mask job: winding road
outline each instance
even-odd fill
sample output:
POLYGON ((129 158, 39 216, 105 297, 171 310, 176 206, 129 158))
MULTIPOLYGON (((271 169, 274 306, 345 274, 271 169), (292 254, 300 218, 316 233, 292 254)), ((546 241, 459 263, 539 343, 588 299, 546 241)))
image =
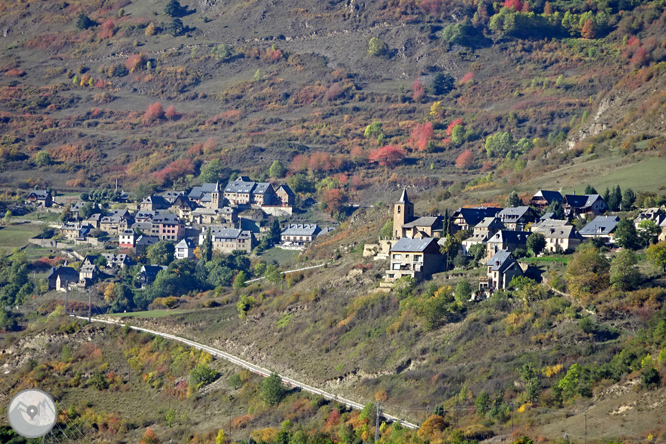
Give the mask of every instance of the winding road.
MULTIPOLYGON (((269 376, 272 372, 269 370, 253 364, 238 357, 212 347, 174 335, 134 326, 128 325, 131 329, 148 333, 168 339, 175 340, 197 349, 205 351, 216 357, 224 359, 232 363, 264 377, 269 376)), ((351 408, 360 410, 364 408, 363 404, 344 398, 287 377, 281 377, 283 382, 292 386, 297 387, 307 392, 322 396, 327 399, 341 403, 351 408)), ((412 429, 417 429, 418 425, 407 422, 397 417, 381 412, 381 416, 391 421, 399 421, 405 427, 412 429)), ((97 322, 114 325, 126 325, 119 322, 100 319, 96 318, 92 318, 92 322, 97 322)), ((88 317, 76 316, 77 319, 88 320, 88 317)))

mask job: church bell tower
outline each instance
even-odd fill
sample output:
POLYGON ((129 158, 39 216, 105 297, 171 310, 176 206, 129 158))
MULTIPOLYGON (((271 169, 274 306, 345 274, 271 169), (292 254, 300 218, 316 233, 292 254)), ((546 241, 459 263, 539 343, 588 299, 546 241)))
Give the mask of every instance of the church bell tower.
POLYGON ((394 204, 393 227, 393 236, 395 239, 399 239, 403 237, 402 225, 403 225, 412 221, 414 217, 414 211, 413 204, 409 201, 406 190, 404 188, 400 199, 394 204))

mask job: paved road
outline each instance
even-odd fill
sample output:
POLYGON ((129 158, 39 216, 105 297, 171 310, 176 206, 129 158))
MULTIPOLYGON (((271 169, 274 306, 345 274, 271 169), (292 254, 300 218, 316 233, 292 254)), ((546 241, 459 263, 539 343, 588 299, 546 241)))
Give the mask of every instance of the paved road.
MULTIPOLYGON (((131 329, 146 332, 158 336, 178 341, 195 348, 206 351, 212 355, 226 360, 265 377, 269 376, 272 372, 269 370, 256 365, 230 354, 194 341, 170 334, 129 325, 131 329)), ((339 397, 335 395, 290 378, 282 377, 283 382, 292 386, 297 387, 307 392, 319 395, 327 399, 336 401, 355 409, 363 409, 365 405, 348 399, 339 397)), ((418 429, 417 425, 402 420, 394 416, 382 412, 382 416, 391 421, 400 421, 403 426, 412 429, 418 429)), ((100 322, 115 325, 123 325, 122 323, 94 318, 92 318, 92 322, 100 322)), ((75 316, 80 319, 87 320, 87 317, 75 316)))

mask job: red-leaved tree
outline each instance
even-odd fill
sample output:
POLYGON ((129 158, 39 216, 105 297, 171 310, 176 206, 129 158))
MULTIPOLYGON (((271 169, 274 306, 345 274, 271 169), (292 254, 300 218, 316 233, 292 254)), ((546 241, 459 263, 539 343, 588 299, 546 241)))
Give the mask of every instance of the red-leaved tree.
POLYGON ((582 29, 581 33, 584 38, 589 39, 594 39, 596 36, 596 28, 595 23, 591 20, 593 19, 588 19, 585 23, 582 29))
POLYGON ((393 145, 390 145, 374 150, 369 154, 368 159, 373 162, 377 162, 380 166, 390 166, 395 165, 402 161, 406 155, 405 151, 401 148, 393 145))
POLYGON ((462 153, 458 156, 455 163, 458 168, 465 169, 469 168, 472 164, 474 157, 473 153, 468 149, 462 153))
POLYGON ((522 11, 523 7, 523 4, 521 0, 505 0, 504 4, 503 6, 507 8, 512 8, 517 12, 522 11))
POLYGON ((163 185, 168 182, 172 182, 180 177, 184 177, 185 175, 194 173, 195 169, 190 159, 179 159, 170 163, 162 170, 153 173, 149 176, 157 181, 159 185, 163 185))
POLYGON ((176 111, 174 105, 170 105, 167 109, 164 114, 165 117, 170 120, 174 120, 178 118, 180 116, 176 111))
POLYGON ((156 102, 150 105, 149 105, 146 111, 143 116, 143 122, 147 124, 147 123, 151 123, 162 118, 164 114, 163 108, 159 102, 156 102))
POLYGON ((411 140, 417 150, 421 151, 425 151, 428 145, 428 142, 432 139, 434 135, 434 131, 433 126, 431 122, 427 122, 423 124, 416 124, 411 133, 411 140))
POLYGON ((115 29, 115 26, 112 20, 109 19, 103 23, 101 29, 99 33, 99 37, 102 39, 109 38, 113 37, 115 29))
POLYGON ((466 84, 468 82, 474 78, 474 74, 472 72, 468 72, 462 77, 459 83, 462 85, 466 84))
POLYGON ((322 193, 322 200, 325 208, 329 213, 329 214, 333 215, 342 211, 347 200, 347 197, 345 193, 339 189, 335 188, 333 189, 324 189, 322 193))
POLYGON ((413 100, 418 101, 419 101, 423 98, 425 94, 425 90, 420 80, 416 79, 413 84, 412 86, 413 94, 413 100))
POLYGON ((463 118, 457 118, 452 121, 447 128, 446 133, 447 136, 451 136, 454 128, 458 125, 461 125, 463 122, 463 118))
POLYGON ((293 157, 289 167, 290 171, 295 172, 303 172, 307 170, 309 161, 308 155, 300 154, 293 157))

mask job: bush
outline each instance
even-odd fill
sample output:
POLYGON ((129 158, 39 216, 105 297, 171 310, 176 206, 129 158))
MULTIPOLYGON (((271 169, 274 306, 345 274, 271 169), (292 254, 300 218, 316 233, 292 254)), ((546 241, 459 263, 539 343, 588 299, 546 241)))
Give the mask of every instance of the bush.
POLYGON ((189 378, 189 383, 197 390, 201 387, 210 384, 218 378, 219 374, 216 370, 212 369, 205 364, 200 364, 195 367, 190 373, 189 378))
POLYGON ((388 51, 388 45, 376 37, 372 37, 369 42, 369 46, 368 51, 369 54, 375 56, 381 56, 385 55, 388 51))

